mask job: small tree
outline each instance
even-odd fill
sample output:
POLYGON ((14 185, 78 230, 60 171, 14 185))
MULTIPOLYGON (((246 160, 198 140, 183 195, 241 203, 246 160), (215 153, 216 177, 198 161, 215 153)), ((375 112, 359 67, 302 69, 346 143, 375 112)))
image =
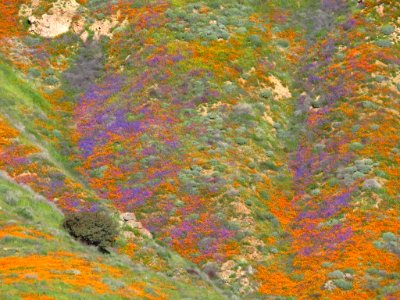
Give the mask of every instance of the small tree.
POLYGON ((67 214, 63 223, 63 227, 74 237, 84 243, 97 246, 101 252, 109 252, 106 247, 110 247, 113 245, 118 234, 118 227, 115 221, 107 214, 103 212, 77 212, 73 213, 67 214))

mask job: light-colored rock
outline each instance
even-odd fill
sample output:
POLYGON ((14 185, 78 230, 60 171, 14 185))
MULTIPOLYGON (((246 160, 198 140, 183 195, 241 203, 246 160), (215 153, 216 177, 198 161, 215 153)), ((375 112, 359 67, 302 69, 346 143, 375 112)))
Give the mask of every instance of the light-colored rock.
POLYGON ((329 280, 323 285, 323 289, 330 291, 334 291, 332 290, 336 289, 336 285, 334 284, 333 280, 329 280))
POLYGON ((59 0, 54 3, 47 13, 42 15, 41 17, 37 17, 33 15, 34 2, 30 7, 28 6, 21 6, 20 13, 18 13, 22 16, 27 17, 31 25, 29 29, 29 32, 40 35, 40 36, 50 38, 60 35, 69 31, 73 18, 77 11, 80 6, 75 0, 59 0))
MULTIPOLYGON (((271 125, 273 125, 275 123, 272 118, 271 115, 272 114, 270 110, 270 109, 267 110, 265 111, 262 117, 262 119, 266 121, 271 125)), ((265 106, 267 107, 267 105, 265 106)), ((268 107, 269 109, 269 105, 268 107)))
MULTIPOLYGON (((136 229, 141 235, 145 237, 151 238, 153 237, 150 231, 145 228, 144 228, 142 223, 136 220, 136 215, 132 212, 128 212, 120 214, 120 225, 122 226, 126 225, 133 229, 136 229)), ((135 238, 135 236, 132 232, 126 231, 125 230, 122 234, 125 238, 130 239, 135 238)))
POLYGON ((350 273, 345 273, 344 278, 347 280, 353 280, 353 275, 350 273))
POLYGON ((393 41, 392 42, 396 44, 400 42, 400 27, 396 26, 395 25, 395 29, 394 31, 390 36, 389 38, 393 41))
POLYGON ((80 16, 74 21, 73 22, 71 26, 73 32, 77 34, 79 34, 83 32, 85 28, 85 20, 84 18, 80 16))
POLYGON ((240 287, 240 293, 242 293, 242 294, 246 292, 250 284, 250 281, 248 277, 242 277, 240 280, 241 289, 240 287))
MULTIPOLYGON (((248 272, 249 268, 245 270, 240 266, 238 266, 236 262, 232 260, 229 260, 222 264, 220 271, 217 274, 219 278, 223 280, 226 284, 230 284, 237 283, 240 285, 240 293, 244 294, 253 291, 253 287, 251 286, 249 277, 247 277, 247 274, 252 274, 248 272)), ((251 267, 251 272, 253 272, 253 270, 251 267)))
POLYGON ((382 188, 382 186, 378 181, 377 179, 371 178, 373 179, 368 179, 364 181, 363 186, 362 184, 363 189, 377 189, 382 188))
POLYGON ((135 234, 133 232, 129 231, 123 231, 122 234, 123 237, 128 240, 131 240, 135 238, 135 234))
POLYGON ((231 204, 234 208, 236 213, 239 214, 250 215, 251 213, 250 209, 248 209, 244 203, 238 201, 236 202, 232 202, 231 204))
POLYGON ((247 269, 247 273, 251 275, 255 274, 254 273, 254 269, 250 264, 247 269))
POLYGON ((120 11, 117 11, 117 13, 113 15, 109 18, 102 20, 96 20, 90 27, 90 28, 94 33, 94 40, 99 40, 101 36, 106 36, 110 38, 114 37, 113 36, 112 30, 119 25, 124 26, 128 23, 127 22, 126 18, 121 24, 119 21, 121 15, 120 11))
POLYGON ((227 107, 231 105, 224 103, 220 101, 216 103, 214 103, 210 105, 207 103, 200 105, 199 106, 197 110, 200 115, 204 117, 206 117, 207 116, 210 109, 213 110, 217 110, 220 106, 224 106, 227 107))
MULTIPOLYGON (((35 11, 40 5, 40 0, 32 0, 30 5, 25 4, 21 5, 19 12, 19 16, 28 19, 31 25, 29 29, 30 33, 39 35, 43 37, 52 38, 65 33, 70 30, 79 36, 85 43, 90 35, 85 29, 86 17, 78 14, 78 9, 86 9, 74 0, 59 0, 53 3, 50 9, 44 14, 39 17, 35 16, 35 11)), ((99 40, 101 36, 106 36, 112 38, 113 35, 112 30, 118 26, 125 26, 128 22, 126 18, 123 22, 120 22, 121 16, 120 10, 117 13, 103 20, 97 20, 90 26, 90 30, 94 32, 93 40, 99 40)))
POLYGON ((232 281, 232 275, 236 272, 232 269, 236 267, 236 263, 232 260, 228 260, 230 261, 227 261, 223 264, 222 264, 220 272, 217 273, 217 274, 223 281, 227 282, 232 281))
POLYGON ((40 2, 40 0, 33 0, 31 1, 31 5, 33 8, 37 8, 39 6, 40 2))
POLYGON ((278 100, 284 99, 292 97, 292 95, 288 88, 284 86, 280 80, 276 77, 272 75, 268 77, 269 81, 274 85, 274 87, 271 91, 275 94, 275 98, 278 100))
POLYGON ((139 229, 139 233, 146 237, 152 239, 150 238, 154 238, 153 237, 150 231, 143 227, 139 229))
POLYGON ((125 224, 132 228, 143 228, 143 227, 141 223, 142 222, 138 222, 134 220, 129 220, 128 222, 127 220, 125 224))
POLYGON ((33 8, 32 7, 27 5, 28 4, 22 4, 19 10, 19 14, 18 12, 19 17, 28 17, 32 16, 33 12, 33 8))
POLYGON ((377 5, 376 10, 377 12, 380 17, 383 17, 384 15, 384 5, 382 4, 378 6, 377 5))
POLYGON ((247 244, 249 244, 256 247, 261 247, 259 246, 264 247, 265 245, 265 244, 262 240, 255 238, 257 237, 252 236, 248 236, 242 241, 245 242, 247 244))
POLYGON ((133 220, 136 221, 136 217, 134 213, 130 212, 128 212, 120 214, 120 219, 124 221, 129 221, 133 220))
POLYGON ((86 31, 84 31, 80 36, 81 40, 84 42, 86 42, 89 36, 89 33, 86 31))
MULTIPOLYGON (((243 248, 245 252, 244 256, 247 260, 252 261, 262 261, 270 257, 264 257, 264 255, 259 251, 258 251, 257 247, 253 246, 251 246, 245 245, 247 246, 243 246, 243 248)), ((271 256, 270 254, 269 256, 271 256)))
POLYGON ((376 208, 379 208, 379 206, 382 202, 383 201, 382 198, 380 198, 377 194, 373 194, 372 197, 373 201, 374 199, 375 201, 374 207, 376 208))

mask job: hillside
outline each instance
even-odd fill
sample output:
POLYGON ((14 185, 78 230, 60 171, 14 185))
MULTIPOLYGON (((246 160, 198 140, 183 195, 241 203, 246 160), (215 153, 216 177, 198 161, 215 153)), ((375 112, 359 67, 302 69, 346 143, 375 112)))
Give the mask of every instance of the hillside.
POLYGON ((400 5, 397 1, 291 0, 207 0, 202 2, 179 0, 13 0, 0 3, 0 144, 0 299, 395 299, 400 298, 400 224, 399 211, 400 189, 400 5), (78 211, 105 211, 115 220, 123 220, 123 213, 135 213, 134 226, 123 224, 113 250, 108 255, 75 240, 62 228, 63 215, 78 211))

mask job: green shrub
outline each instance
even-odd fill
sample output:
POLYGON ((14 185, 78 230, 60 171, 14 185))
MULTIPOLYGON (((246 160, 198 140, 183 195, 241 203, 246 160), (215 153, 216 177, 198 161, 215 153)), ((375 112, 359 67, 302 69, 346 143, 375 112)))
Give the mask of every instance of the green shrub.
POLYGON ((58 82, 58 80, 53 76, 48 76, 50 77, 46 77, 44 81, 46 85, 47 84, 48 85, 52 85, 52 86, 57 84, 58 82))
POLYGON ((376 45, 378 45, 378 46, 383 48, 390 47, 393 45, 391 41, 390 40, 383 39, 375 41, 376 45))
POLYGON ((271 91, 267 90, 262 90, 264 91, 261 91, 259 95, 260 95, 260 97, 267 99, 271 98, 272 96, 272 95, 271 91))
POLYGON ((252 206, 253 204, 252 200, 249 199, 245 200, 246 207, 247 206, 252 206))
POLYGON ((350 144, 350 149, 354 151, 360 150, 364 148, 364 145, 358 142, 352 142, 354 143, 350 144))
POLYGON ((334 263, 326 261, 324 262, 320 265, 324 268, 328 268, 334 265, 332 264, 334 263))
POLYGON ((267 192, 263 190, 264 191, 260 191, 259 193, 261 197, 265 200, 269 200, 270 198, 269 194, 267 193, 269 192, 267 192))
POLYGON ((364 108, 374 109, 377 108, 377 105, 374 103, 370 101, 363 101, 362 104, 364 108))
POLYGON ((382 234, 382 238, 386 241, 395 241, 396 239, 396 237, 394 233, 390 232, 386 232, 382 234))
POLYGON ((114 221, 110 216, 103 212, 79 212, 67 214, 63 223, 63 227, 68 231, 70 235, 84 243, 96 246, 103 252, 108 252, 107 248, 113 245, 118 234, 117 224, 114 221))
POLYGON ((392 25, 386 25, 381 28, 381 32, 386 35, 389 35, 393 33, 395 29, 392 25))
POLYGON ((339 184, 339 180, 337 178, 333 177, 332 177, 328 179, 327 182, 330 187, 333 187, 339 184))
POLYGON ((235 140, 238 145, 245 145, 247 142, 245 138, 239 137, 237 138, 235 139, 237 140, 235 140))
POLYGON ((320 189, 316 188, 316 189, 311 190, 311 194, 315 196, 320 194, 320 189))
POLYGON ((55 73, 53 69, 51 68, 49 68, 45 71, 46 75, 52 76, 50 75, 55 75, 55 73))
POLYGON ((289 41, 285 39, 280 39, 278 40, 277 41, 277 45, 280 47, 284 48, 288 48, 290 45, 289 41))
POLYGON ((333 279, 343 279, 345 276, 343 272, 339 270, 334 270, 336 271, 331 272, 328 274, 328 278, 333 279))
POLYGON ((277 171, 280 168, 277 166, 272 162, 270 161, 265 161, 260 163, 260 169, 264 171, 267 170, 277 171))
POLYGON ((380 125, 376 124, 371 124, 370 127, 373 131, 374 129, 374 131, 379 129, 380 127, 380 125))
POLYGON ((381 75, 377 75, 375 78, 376 81, 380 83, 384 82, 386 79, 386 77, 381 75))
POLYGON ((269 249, 269 252, 273 254, 277 254, 279 251, 277 248, 273 247, 269 249))
POLYGON ((29 76, 36 78, 40 76, 41 74, 41 73, 38 69, 34 68, 30 68, 28 71, 29 76))
POLYGON ((249 43, 255 47, 259 47, 262 46, 262 41, 259 35, 249 35, 247 39, 249 43))
POLYGON ((98 13, 96 16, 96 19, 99 20, 103 20, 105 17, 106 16, 102 13, 98 13))
POLYGON ((334 281, 335 285, 339 288, 343 290, 351 290, 353 286, 352 283, 343 279, 337 279, 335 280, 334 281))

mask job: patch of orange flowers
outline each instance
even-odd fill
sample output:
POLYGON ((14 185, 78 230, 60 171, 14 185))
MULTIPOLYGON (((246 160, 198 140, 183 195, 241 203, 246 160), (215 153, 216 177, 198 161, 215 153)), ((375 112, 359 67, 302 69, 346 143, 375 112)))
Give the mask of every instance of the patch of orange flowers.
POLYGON ((7 38, 13 36, 19 35, 18 24, 19 26, 18 17, 18 13, 20 5, 26 1, 22 0, 2 0, 0 3, 0 40, 3 38, 7 38))
POLYGON ((15 129, 9 126, 5 120, 1 118, 0 119, 0 146, 6 146, 11 144, 12 143, 12 139, 16 138, 18 135, 18 131, 15 129))
POLYGON ((42 238, 48 240, 52 239, 52 236, 49 235, 36 230, 30 229, 20 226, 15 225, 12 225, 8 226, 0 227, 0 239, 6 236, 11 236, 26 239, 31 239, 42 238))

